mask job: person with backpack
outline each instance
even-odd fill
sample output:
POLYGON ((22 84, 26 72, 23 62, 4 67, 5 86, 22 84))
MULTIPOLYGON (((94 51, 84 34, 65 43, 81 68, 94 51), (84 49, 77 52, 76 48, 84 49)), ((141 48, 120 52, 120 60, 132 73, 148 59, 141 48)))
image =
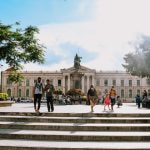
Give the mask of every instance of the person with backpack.
POLYGON ((91 111, 91 112, 95 112, 94 111, 93 109, 97 102, 97 94, 96 90, 93 85, 91 85, 89 90, 88 91, 88 95, 87 93, 88 97, 89 101, 90 99, 91 111))
POLYGON ((41 102, 43 91, 43 85, 41 81, 41 77, 38 77, 38 78, 34 86, 33 92, 34 94, 34 106, 35 112, 39 113, 41 102), (38 102, 38 108, 36 105, 38 102))

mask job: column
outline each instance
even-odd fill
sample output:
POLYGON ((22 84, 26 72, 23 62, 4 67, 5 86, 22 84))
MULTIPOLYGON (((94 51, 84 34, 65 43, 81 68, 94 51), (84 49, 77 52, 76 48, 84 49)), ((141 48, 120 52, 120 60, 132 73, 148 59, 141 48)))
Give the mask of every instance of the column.
POLYGON ((54 87, 56 91, 58 86, 57 83, 57 78, 54 78, 54 87))
POLYGON ((62 90, 64 94, 65 92, 65 76, 63 76, 62 85, 62 90))
POLYGON ((68 90, 70 90, 70 73, 68 76, 68 90))
POLYGON ((84 78, 86 77, 82 76, 82 92, 84 92, 84 78))
POLYGON ((87 92, 89 89, 89 75, 87 75, 87 92))
POLYGON ((92 74, 92 85, 95 86, 94 74, 93 76, 92 74))

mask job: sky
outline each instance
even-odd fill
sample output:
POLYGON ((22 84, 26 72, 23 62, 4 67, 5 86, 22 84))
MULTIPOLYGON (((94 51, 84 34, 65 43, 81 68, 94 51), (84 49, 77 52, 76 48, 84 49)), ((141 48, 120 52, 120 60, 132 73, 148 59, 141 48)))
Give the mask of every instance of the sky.
POLYGON ((78 55, 82 57, 81 64, 82 65, 92 69, 108 71, 117 70, 125 70, 122 66, 125 62, 123 58, 125 54, 135 51, 134 47, 130 44, 138 40, 141 34, 142 35, 150 36, 150 21, 149 17, 150 11, 149 7, 150 5, 150 0, 0 0, 0 22, 7 24, 12 24, 18 21, 21 23, 21 27, 24 28, 30 25, 36 26, 40 29, 40 33, 37 36, 41 43, 46 46, 45 53, 45 62, 43 65, 35 64, 28 64, 24 65, 24 70, 41 70, 53 71, 61 69, 72 67, 75 54, 78 53, 78 55))

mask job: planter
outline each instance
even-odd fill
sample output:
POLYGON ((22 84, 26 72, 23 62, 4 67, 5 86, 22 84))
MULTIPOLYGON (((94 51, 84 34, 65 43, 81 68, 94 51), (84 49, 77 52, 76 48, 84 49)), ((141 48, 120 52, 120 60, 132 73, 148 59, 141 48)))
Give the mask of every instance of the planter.
POLYGON ((10 106, 16 102, 10 101, 0 101, 0 107, 5 107, 10 106))

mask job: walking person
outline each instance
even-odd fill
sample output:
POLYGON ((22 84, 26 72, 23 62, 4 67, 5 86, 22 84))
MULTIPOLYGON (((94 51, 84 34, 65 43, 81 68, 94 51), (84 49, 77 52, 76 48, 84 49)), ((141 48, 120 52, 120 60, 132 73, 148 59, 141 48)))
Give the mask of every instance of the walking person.
POLYGON ((137 103, 139 109, 141 104, 141 99, 138 93, 136 97, 136 101, 137 103))
POLYGON ((39 113, 41 102, 43 91, 43 85, 41 81, 41 77, 38 77, 38 78, 36 82, 33 90, 34 96, 34 106, 35 112, 38 112, 39 113), (38 107, 36 107, 36 103, 38 103, 38 107))
POLYGON ((115 111, 113 110, 113 106, 115 105, 115 100, 117 93, 116 95, 116 91, 113 85, 112 87, 109 94, 110 95, 111 103, 111 111, 115 111))
POLYGON ((109 94, 106 94, 106 96, 104 100, 104 111, 107 109, 105 109, 107 105, 108 107, 108 109, 111 110, 110 107, 110 99, 109 94))
POLYGON ((53 95, 55 90, 53 85, 51 84, 49 78, 48 80, 47 78, 46 83, 44 90, 46 93, 47 107, 49 113, 50 111, 50 106, 51 108, 51 112, 55 111, 54 110, 53 99, 53 95))
POLYGON ((142 98, 143 100, 147 100, 147 95, 148 95, 146 90, 144 90, 143 93, 142 98))
POLYGON ((89 91, 88 89, 88 94, 87 94, 90 101, 91 108, 91 112, 95 112, 94 111, 93 109, 96 104, 97 100, 97 94, 96 90, 93 85, 91 85, 89 91))

